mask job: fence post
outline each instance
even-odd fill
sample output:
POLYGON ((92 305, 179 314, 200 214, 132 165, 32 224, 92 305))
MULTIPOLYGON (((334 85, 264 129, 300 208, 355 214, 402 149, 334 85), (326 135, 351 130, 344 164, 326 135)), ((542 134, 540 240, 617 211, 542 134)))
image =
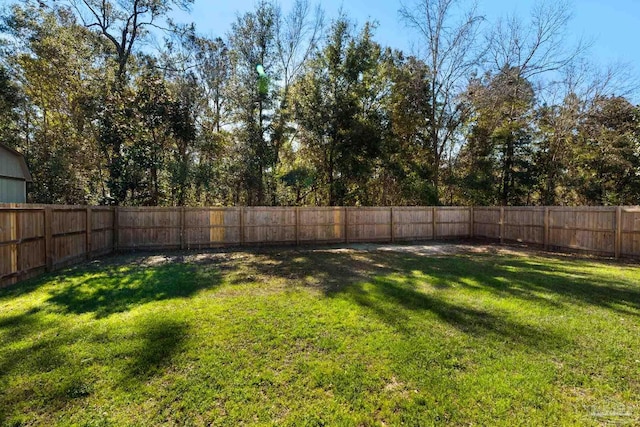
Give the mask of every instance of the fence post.
POLYGON ((21 246, 22 242, 22 233, 20 217, 20 212, 19 210, 15 212, 15 237, 17 241, 15 245, 16 249, 16 270, 19 276, 17 277, 21 277, 23 273, 22 252, 21 246))
POLYGON ((504 206, 501 206, 500 209, 500 244, 503 244, 504 242, 504 206))
POLYGON ((432 209, 432 238, 434 241, 437 237, 437 223, 436 225, 437 219, 436 220, 437 215, 437 209, 438 208, 434 207, 432 209))
POLYGON ((240 207, 240 245, 244 245, 245 241, 245 228, 244 207, 240 207))
POLYGON ((545 207, 544 210, 544 217, 543 222, 544 226, 543 239, 543 243, 544 249, 546 252, 549 248, 550 226, 550 211, 549 207, 545 207))
POLYGON ((344 207, 344 225, 345 243, 348 244, 349 242, 349 224, 348 217, 349 219, 348 212, 348 207, 344 207))
POLYGON ((86 209, 86 243, 85 241, 86 249, 86 259, 89 260, 91 259, 92 247, 92 209, 88 206, 86 209))
POLYGON ((390 231, 391 243, 394 243, 395 241, 395 234, 394 227, 395 229, 394 222, 394 211, 393 207, 390 207, 390 231))
POLYGON ((180 210, 180 249, 183 250, 185 249, 185 207, 181 205, 180 210))
POLYGON ((615 258, 621 258, 622 240, 622 207, 617 205, 616 209, 615 232, 615 258))
POLYGON ((300 245, 299 227, 300 221, 300 214, 299 207, 295 207, 295 229, 296 245, 300 245))
POLYGON ((468 209, 470 209, 470 221, 469 234, 469 238, 474 238, 475 232, 474 227, 475 223, 474 212, 474 207, 472 206, 468 209))
POLYGON ((119 231, 120 227, 119 222, 119 206, 115 206, 114 210, 113 227, 113 252, 118 252, 119 250, 119 231))
POLYGON ((46 271, 50 273, 53 269, 53 260, 52 233, 52 207, 44 207, 44 218, 45 240, 45 257, 46 271))

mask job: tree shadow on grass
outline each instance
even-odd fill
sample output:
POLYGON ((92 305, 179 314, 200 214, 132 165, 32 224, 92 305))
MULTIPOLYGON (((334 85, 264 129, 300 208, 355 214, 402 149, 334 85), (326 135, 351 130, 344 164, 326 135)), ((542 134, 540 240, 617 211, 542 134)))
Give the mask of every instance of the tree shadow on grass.
POLYGON ((184 347, 185 340, 189 335, 189 326, 187 322, 168 318, 148 317, 139 322, 136 326, 137 331, 136 342, 132 351, 126 355, 128 360, 121 379, 120 384, 126 389, 134 388, 149 379, 162 373, 165 368, 170 365, 172 360, 184 347))
POLYGON ((53 278, 59 275, 56 273, 49 273, 38 277, 29 279, 15 284, 0 288, 0 303, 14 299, 31 293, 48 284, 53 278))
MULTIPOLYGON (((640 316, 640 283, 627 279, 620 280, 605 273, 587 272, 598 262, 581 260, 562 260, 551 257, 545 257, 533 260, 523 256, 502 256, 498 258, 494 256, 460 256, 436 258, 425 257, 419 258, 408 258, 403 261, 406 269, 419 272, 435 285, 444 288, 459 287, 480 292, 487 292, 499 297, 512 297, 547 306, 562 307, 568 304, 583 304, 606 308, 622 314, 640 316)), ((611 265, 602 263, 602 268, 611 265)))
MULTIPOLYGON (((535 259, 516 255, 466 254, 432 256, 404 252, 382 251, 355 251, 307 250, 289 254, 282 252, 257 252, 242 264, 246 269, 267 277, 280 277, 321 289, 327 295, 332 295, 362 281, 368 281, 395 273, 412 280, 417 280, 436 289, 444 290, 456 287, 468 290, 492 294, 497 297, 511 297, 546 306, 560 308, 568 304, 584 304, 607 308, 625 314, 640 315, 640 283, 632 279, 620 279, 604 271, 596 273, 587 270, 595 266, 604 268, 618 265, 590 260, 562 259, 537 255, 535 259)), ((640 269, 635 266, 623 265, 619 268, 640 269)))
POLYGON ((96 379, 92 366, 108 370, 114 381, 125 393, 133 392, 152 378, 163 375, 172 364, 174 357, 180 353, 189 334, 190 324, 186 321, 149 315, 131 318, 133 333, 123 336, 121 331, 108 331, 96 336, 94 327, 90 325, 66 328, 64 323, 40 311, 30 311, 0 319, 0 391, 0 425, 17 425, 38 423, 42 421, 32 417, 43 410, 50 415, 66 408, 77 406, 78 410, 86 410, 84 399, 92 395, 96 387, 96 379), (78 349, 84 357, 76 355, 78 349), (108 356, 117 353, 117 358, 108 356))
POLYGON ((0 317, 0 391, 0 425, 38 422, 37 414, 44 410, 49 415, 76 405, 80 411, 84 405, 83 398, 93 395, 96 378, 91 372, 107 369, 118 387, 127 393, 137 388, 154 377, 163 375, 170 367, 175 356, 180 354, 189 335, 190 322, 179 317, 146 311, 123 319, 114 330, 97 327, 95 322, 78 323, 74 314, 91 314, 97 321, 112 314, 127 311, 146 303, 177 298, 188 298, 202 289, 217 287, 220 283, 220 275, 214 272, 201 276, 192 265, 181 263, 163 263, 159 265, 148 265, 140 258, 101 263, 65 270, 0 292, 0 296, 8 301, 14 298, 23 298, 13 310, 0 317))
POLYGON ((52 291, 48 302, 60 307, 65 312, 78 314, 93 313, 97 319, 116 313, 127 311, 136 306, 151 302, 176 298, 187 298, 202 289, 215 287, 219 285, 221 279, 219 274, 212 274, 202 277, 194 266, 182 263, 166 263, 158 266, 128 265, 119 267, 115 266, 108 267, 90 274, 81 274, 73 276, 61 281, 52 291))
MULTIPOLYGON (((491 281, 491 276, 499 272, 486 269, 497 259, 486 257, 486 262, 453 255, 442 257, 429 257, 405 253, 373 251, 357 251, 337 249, 320 249, 288 251, 261 249, 245 252, 243 256, 228 260, 218 254, 210 259, 212 267, 233 273, 234 268, 243 270, 234 280, 240 286, 249 276, 252 280, 261 279, 267 283, 274 278, 283 279, 292 286, 307 286, 318 290, 325 296, 330 298, 343 297, 368 310, 384 322, 405 335, 412 335, 416 330, 412 314, 418 312, 429 312, 445 323, 465 333, 476 336, 493 336, 500 340, 537 348, 560 347, 566 344, 566 339, 551 331, 518 322, 500 313, 487 311, 447 300, 446 289, 455 286, 470 286, 470 278, 482 283, 478 286, 486 290, 498 285, 505 285, 499 280, 491 281), (424 284, 434 287, 434 292, 424 292, 424 284)), ((510 295, 546 304, 547 300, 536 295, 519 291, 510 295)), ((207 262, 206 258, 200 260, 201 267, 206 268, 207 262)))
POLYGON ((371 278, 377 275, 388 274, 401 271, 387 255, 373 252, 356 252, 339 248, 294 249, 265 248, 250 250, 245 250, 232 256, 222 253, 214 253, 201 257, 195 264, 206 270, 214 269, 232 275, 230 284, 241 285, 250 280, 270 280, 274 278, 289 280, 293 283, 316 288, 327 294, 338 291, 347 285, 371 278))
POLYGON ((422 311, 432 313, 441 321, 467 334, 478 337, 492 336, 503 342, 508 342, 538 349, 561 347, 567 343, 565 338, 551 331, 521 323, 490 312, 450 302, 436 294, 428 294, 419 290, 419 282, 415 280, 403 280, 391 277, 380 277, 368 282, 349 285, 340 291, 332 294, 333 298, 337 296, 345 297, 370 310, 387 324, 408 335, 413 335, 416 329, 409 314, 422 311))
MULTIPOLYGON (((403 325, 403 309, 431 311, 443 320, 459 329, 474 334, 488 333, 501 334, 516 341, 534 344, 545 341, 540 330, 523 324, 510 323, 500 315, 453 303, 446 297, 448 290, 457 288, 469 293, 479 292, 478 297, 511 298, 546 308, 572 311, 572 306, 591 306, 605 308, 624 315, 640 316, 640 284, 634 281, 632 273, 626 277, 609 274, 606 268, 612 264, 589 260, 563 259, 551 256, 537 255, 533 258, 518 255, 482 254, 423 255, 404 251, 376 250, 372 251, 312 248, 295 250, 264 249, 244 252, 245 256, 238 260, 224 261, 219 258, 212 264, 227 271, 241 268, 244 273, 235 279, 240 285, 247 277, 269 279, 284 279, 293 286, 309 286, 317 289, 327 296, 346 295, 361 305, 369 307, 388 323, 407 332, 403 325), (378 303, 385 300, 395 302, 396 307, 378 303), (376 289, 373 296, 370 289, 362 287, 371 283, 376 289), (420 287, 429 286, 433 292, 425 293, 420 287)), ((638 267, 625 265, 619 267, 633 269, 638 267)))
POLYGON ((70 359, 67 349, 78 337, 75 333, 67 333, 58 322, 48 319, 38 310, 31 310, 24 313, 3 318, 0 322, 0 387, 3 391, 0 395, 0 425, 29 425, 35 422, 22 412, 23 404, 26 412, 35 407, 40 409, 45 408, 47 412, 53 412, 69 405, 73 401, 90 395, 93 391, 93 379, 85 366, 75 363, 70 359))

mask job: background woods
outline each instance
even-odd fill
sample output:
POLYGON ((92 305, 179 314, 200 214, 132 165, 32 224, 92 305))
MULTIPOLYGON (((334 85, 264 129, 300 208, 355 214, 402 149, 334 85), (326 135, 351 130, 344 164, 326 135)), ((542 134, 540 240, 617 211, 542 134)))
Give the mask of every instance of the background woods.
POLYGON ((177 206, 264 205, 269 206, 336 205, 636 205, 640 199, 640 111, 628 70, 620 67, 599 70, 587 61, 588 45, 568 45, 566 34, 571 11, 566 2, 539 2, 527 20, 506 16, 496 22, 487 22, 480 11, 459 0, 422 0, 404 5, 399 13, 419 48, 410 53, 377 43, 375 22, 356 23, 344 14, 329 22, 321 9, 304 0, 297 0, 286 9, 275 2, 259 2, 252 11, 239 14, 227 32, 205 37, 192 25, 177 25, 171 18, 174 10, 188 9, 192 1, 154 0, 96 1, 92 0, 26 1, 3 7, 0 18, 0 141, 23 152, 34 177, 28 196, 35 203, 177 206), (261 64, 269 78, 259 80, 256 65, 261 64))

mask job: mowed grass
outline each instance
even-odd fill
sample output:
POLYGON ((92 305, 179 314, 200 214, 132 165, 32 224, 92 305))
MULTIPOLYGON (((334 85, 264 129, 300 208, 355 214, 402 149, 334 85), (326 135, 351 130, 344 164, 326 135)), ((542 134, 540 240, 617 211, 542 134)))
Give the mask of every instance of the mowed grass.
POLYGON ((526 253, 465 253, 436 256, 405 251, 314 248, 276 249, 192 255, 111 258, 0 290, 0 425, 296 425, 565 425, 640 424, 640 267, 636 265, 526 253))

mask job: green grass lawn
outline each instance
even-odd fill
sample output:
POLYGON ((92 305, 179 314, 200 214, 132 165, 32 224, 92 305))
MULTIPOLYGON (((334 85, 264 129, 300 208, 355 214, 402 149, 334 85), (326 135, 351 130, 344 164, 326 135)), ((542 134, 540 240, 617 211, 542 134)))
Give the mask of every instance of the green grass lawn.
POLYGON ((549 256, 533 253, 464 253, 438 256, 400 251, 383 251, 279 248, 226 253, 172 254, 170 262, 162 262, 162 257, 125 256, 109 258, 0 290, 0 425, 317 425, 563 425, 640 424, 640 266, 599 260, 549 256))

